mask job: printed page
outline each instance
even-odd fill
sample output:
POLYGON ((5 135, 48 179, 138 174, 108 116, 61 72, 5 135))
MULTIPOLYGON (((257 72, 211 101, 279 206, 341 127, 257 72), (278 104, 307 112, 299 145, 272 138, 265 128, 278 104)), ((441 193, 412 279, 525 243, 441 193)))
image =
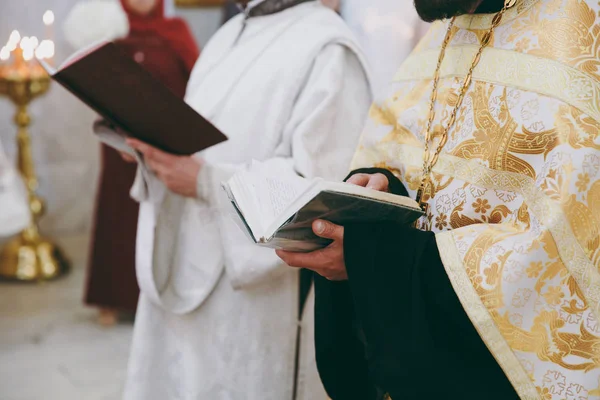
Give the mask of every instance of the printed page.
POLYGON ((60 65, 58 69, 61 70, 74 63, 82 59, 89 54, 103 46, 108 43, 106 40, 102 40, 93 43, 77 51, 70 56, 60 65))
POLYGON ((266 163, 260 163, 254 162, 252 168, 252 173, 259 177, 256 181, 257 205, 263 218, 264 229, 266 229, 285 212, 288 207, 310 187, 312 182, 295 174, 292 170, 286 170, 281 168, 277 168, 266 163))
POLYGON ((245 189, 237 190, 243 198, 239 204, 246 210, 254 209, 251 216, 244 212, 245 217, 255 234, 260 230, 257 240, 264 236, 268 227, 303 193, 312 185, 311 181, 298 176, 291 171, 276 165, 254 161, 249 169, 237 175, 234 179, 236 186, 241 186, 245 189), (251 206, 245 203, 250 199, 254 202, 251 206), (260 229, 254 227, 260 223, 260 229))
POLYGON ((310 181, 296 176, 291 177, 287 180, 266 176, 260 183, 260 201, 261 213, 265 219, 271 223, 280 216, 293 201, 303 193, 310 184, 310 181))

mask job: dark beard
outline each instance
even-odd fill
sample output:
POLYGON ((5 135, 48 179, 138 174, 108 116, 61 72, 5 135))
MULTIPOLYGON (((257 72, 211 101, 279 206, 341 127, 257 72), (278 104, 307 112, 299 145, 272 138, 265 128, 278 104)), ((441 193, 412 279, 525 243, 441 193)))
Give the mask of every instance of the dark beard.
POLYGON ((438 20, 445 19, 465 14, 472 13, 474 8, 476 8, 475 13, 492 13, 500 11, 503 8, 504 0, 418 0, 414 0, 414 4, 417 12, 421 19, 427 22, 432 22, 438 20))

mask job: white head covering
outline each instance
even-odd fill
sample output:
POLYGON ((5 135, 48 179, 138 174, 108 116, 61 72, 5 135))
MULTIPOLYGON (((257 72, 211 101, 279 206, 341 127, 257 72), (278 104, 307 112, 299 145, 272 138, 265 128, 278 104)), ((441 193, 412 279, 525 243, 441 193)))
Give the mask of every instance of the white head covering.
POLYGON ((88 0, 77 2, 68 14, 63 25, 63 30, 67 42, 77 50, 84 48, 103 40, 109 41, 126 36, 129 31, 129 25, 126 13, 122 8, 119 0, 88 0))

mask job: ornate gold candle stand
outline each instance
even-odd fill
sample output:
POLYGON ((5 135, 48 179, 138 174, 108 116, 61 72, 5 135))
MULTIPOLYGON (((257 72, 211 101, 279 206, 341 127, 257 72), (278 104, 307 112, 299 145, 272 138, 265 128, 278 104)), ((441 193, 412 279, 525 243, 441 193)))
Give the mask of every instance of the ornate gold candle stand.
POLYGON ((37 221, 44 215, 44 202, 36 193, 38 182, 35 171, 32 155, 28 128, 31 122, 27 109, 31 101, 47 92, 50 85, 50 78, 41 68, 26 74, 10 73, 3 74, 0 69, 0 95, 8 97, 16 106, 17 110, 14 120, 18 129, 17 137, 18 151, 18 167, 27 187, 31 220, 31 224, 15 238, 7 243, 0 254, 0 278, 4 279, 24 281, 38 281, 56 278, 68 271, 68 264, 62 252, 55 244, 40 235, 37 221))

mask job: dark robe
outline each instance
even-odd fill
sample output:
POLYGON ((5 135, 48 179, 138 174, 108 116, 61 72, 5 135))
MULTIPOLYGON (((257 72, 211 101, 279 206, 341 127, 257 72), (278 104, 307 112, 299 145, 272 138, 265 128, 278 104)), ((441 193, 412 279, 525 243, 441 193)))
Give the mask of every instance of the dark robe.
MULTIPOLYGON (((135 256, 138 204, 130 198, 129 191, 134 180, 137 165, 124 162, 120 155, 112 148, 102 145, 101 172, 96 206, 86 295, 85 302, 90 305, 126 311, 135 311, 139 294, 135 270, 135 256)), ((183 98, 192 66, 191 60, 198 56, 197 46, 190 47, 188 56, 182 57, 176 47, 171 46, 169 40, 157 32, 149 31, 132 31, 126 38, 116 42, 119 48, 129 55, 169 88, 178 96, 183 98)))
MULTIPOLYGON (((349 280, 342 282, 331 282, 319 276, 315 276, 315 334, 318 369, 326 389, 332 400, 381 400, 386 392, 395 400, 459 399, 464 400, 504 400, 519 399, 516 393, 466 315, 449 281, 440 258, 434 234, 407 226, 386 223, 349 225, 345 227, 344 252, 349 280)), ((352 172, 381 172, 388 176, 391 193, 407 196, 407 192, 401 182, 388 170, 366 169, 352 172)))

